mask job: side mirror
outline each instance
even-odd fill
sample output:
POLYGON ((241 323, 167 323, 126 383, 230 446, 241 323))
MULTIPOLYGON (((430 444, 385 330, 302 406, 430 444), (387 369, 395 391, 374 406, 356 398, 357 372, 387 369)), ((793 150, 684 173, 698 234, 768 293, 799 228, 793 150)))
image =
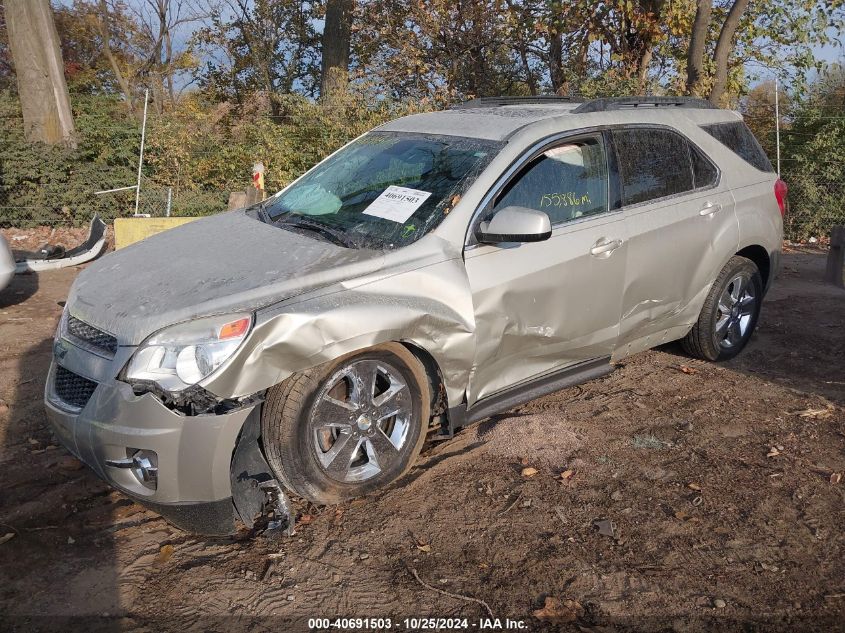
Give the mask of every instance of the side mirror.
POLYGON ((549 239, 552 233, 550 220, 547 214, 541 211, 515 206, 509 206, 497 211, 490 221, 481 223, 476 233, 478 241, 484 243, 523 242, 537 242, 549 239))

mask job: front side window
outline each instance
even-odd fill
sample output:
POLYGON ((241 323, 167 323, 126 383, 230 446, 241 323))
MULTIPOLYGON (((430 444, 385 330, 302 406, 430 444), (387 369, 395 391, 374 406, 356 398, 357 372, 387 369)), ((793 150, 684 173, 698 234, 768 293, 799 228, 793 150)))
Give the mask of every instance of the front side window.
POLYGON ((613 130, 613 140, 616 147, 622 183, 622 196, 624 205, 630 205, 690 191, 695 189, 688 142, 682 136, 672 131, 654 128, 613 130))
POLYGON ((493 211, 509 206, 517 206, 543 211, 548 215, 553 225, 581 217, 593 215, 607 211, 608 184, 607 163, 603 145, 600 136, 567 141, 546 150, 528 163, 497 197, 493 211))
POLYGON ((391 249, 409 244, 434 229, 457 203, 468 187, 499 151, 501 143, 471 138, 388 132, 372 132, 354 142, 309 172, 293 185, 264 203, 262 210, 265 220, 284 229, 305 233, 351 248, 391 249))

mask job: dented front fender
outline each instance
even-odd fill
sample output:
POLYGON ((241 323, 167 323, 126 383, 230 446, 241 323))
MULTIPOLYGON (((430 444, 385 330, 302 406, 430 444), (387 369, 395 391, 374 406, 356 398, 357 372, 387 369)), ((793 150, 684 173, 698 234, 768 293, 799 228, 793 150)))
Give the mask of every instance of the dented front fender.
POLYGON ((388 272, 355 279, 259 311, 256 315, 256 325, 243 347, 222 372, 207 383, 206 388, 221 397, 236 398, 259 392, 281 382, 292 374, 381 343, 396 341, 411 343, 427 351, 438 363, 449 402, 453 404, 462 401, 475 351, 475 324, 471 293, 463 260, 459 251, 449 249, 444 241, 431 238, 416 256, 395 267, 385 267, 388 272))

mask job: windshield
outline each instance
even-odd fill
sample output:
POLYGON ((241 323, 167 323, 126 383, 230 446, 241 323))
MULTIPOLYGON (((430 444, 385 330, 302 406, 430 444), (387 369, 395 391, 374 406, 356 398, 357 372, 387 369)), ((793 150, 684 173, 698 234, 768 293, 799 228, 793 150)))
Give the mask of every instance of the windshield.
POLYGON ((292 186, 265 202, 263 210, 267 221, 290 230, 305 232, 347 247, 389 249, 407 245, 434 229, 456 204, 469 186, 500 149, 502 143, 459 137, 387 132, 372 132, 359 139, 307 173, 292 186))

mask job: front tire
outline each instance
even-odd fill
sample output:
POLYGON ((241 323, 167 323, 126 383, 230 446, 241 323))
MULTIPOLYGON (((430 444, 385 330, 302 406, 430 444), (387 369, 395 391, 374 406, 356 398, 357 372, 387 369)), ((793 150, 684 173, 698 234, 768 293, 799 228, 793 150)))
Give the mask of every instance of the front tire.
POLYGON ((412 465, 424 443, 430 415, 430 388, 425 369, 418 359, 401 344, 390 342, 295 375, 270 390, 262 414, 262 437, 268 461, 280 481, 296 493, 316 504, 331 504, 366 494, 402 476, 412 465))
POLYGON ((745 257, 733 256, 717 277, 704 303, 698 320, 692 329, 682 341, 682 346, 687 353, 695 357, 711 361, 723 361, 735 357, 747 344, 756 326, 760 311, 763 294, 763 280, 755 263, 745 257))

